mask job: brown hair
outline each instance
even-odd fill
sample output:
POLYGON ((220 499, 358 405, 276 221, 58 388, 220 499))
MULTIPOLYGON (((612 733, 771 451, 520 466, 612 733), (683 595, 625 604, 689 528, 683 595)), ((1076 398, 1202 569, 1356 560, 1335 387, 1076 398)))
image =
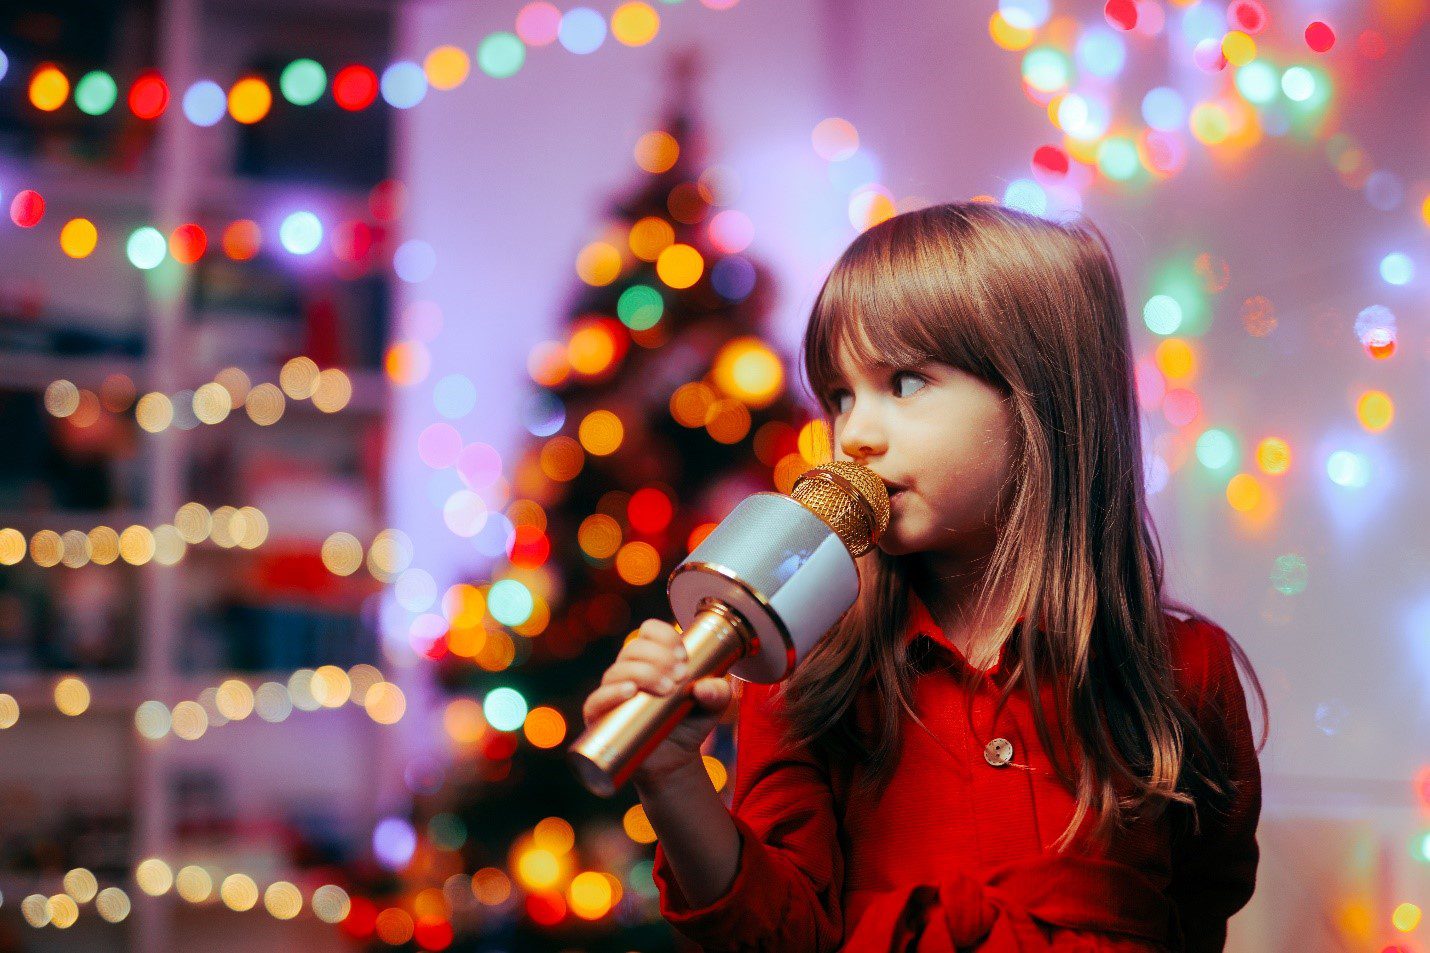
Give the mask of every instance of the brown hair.
MULTIPOLYGON (((1017 657, 997 702, 1000 709, 1019 682, 1027 689, 1039 738, 1078 802, 1073 819, 1055 846, 1067 848, 1090 811, 1098 816, 1091 836, 1103 839, 1143 805, 1158 812, 1170 803, 1223 806, 1230 796, 1230 780, 1195 719, 1174 692, 1165 611, 1205 617, 1164 597, 1161 545, 1146 506, 1132 348, 1119 276, 1105 236, 1087 219, 1056 222, 990 203, 935 205, 893 217, 859 235, 835 264, 812 309, 803 344, 805 373, 828 421, 835 414, 826 394, 839 376, 836 356, 845 348, 860 361, 912 366, 929 359, 953 365, 1000 389, 1009 403, 1016 434, 1009 484, 997 509, 997 543, 986 572, 978 609, 1005 583, 1011 598, 991 640, 1016 639, 1017 657), (1038 680, 1065 675, 1065 692, 1055 692, 1062 725, 1072 725, 1082 757, 1073 756, 1052 742, 1038 680)), ((900 710, 918 721, 910 702, 918 663, 906 656, 900 637, 909 607, 906 559, 874 549, 858 560, 862 589, 855 604, 781 688, 793 743, 852 755, 867 766, 861 781, 873 790, 887 782, 900 754, 900 710), (853 699, 869 676, 876 692, 879 725, 868 738, 853 727, 853 699)), ((1233 652, 1254 683, 1266 726, 1265 696, 1243 649, 1232 640, 1233 652)))

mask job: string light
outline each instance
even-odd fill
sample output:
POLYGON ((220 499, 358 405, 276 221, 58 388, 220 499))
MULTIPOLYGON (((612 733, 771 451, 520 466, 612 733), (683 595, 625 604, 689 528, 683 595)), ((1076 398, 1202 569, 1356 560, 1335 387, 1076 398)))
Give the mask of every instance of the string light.
MULTIPOLYGON (((260 894, 256 879, 241 872, 223 876, 207 865, 188 864, 175 872, 170 864, 159 858, 149 858, 136 865, 133 881, 141 892, 157 898, 173 892, 179 899, 196 906, 220 901, 231 910, 243 913, 257 908, 260 894)), ((85 907, 92 903, 94 913, 109 924, 123 923, 132 911, 132 900, 123 888, 116 886, 99 887, 96 876, 85 868, 76 868, 63 875, 63 892, 50 896, 40 893, 28 895, 20 904, 22 917, 29 927, 67 929, 79 921, 85 907)), ((355 907, 346 889, 327 882, 313 889, 307 906, 318 920, 331 925, 342 924, 355 907)), ((292 920, 305 908, 302 891, 290 881, 275 880, 262 891, 263 909, 277 920, 292 920)))
MULTIPOLYGON (((265 427, 277 423, 285 413, 287 399, 310 400, 316 409, 330 415, 348 408, 354 395, 353 381, 346 371, 336 368, 319 369, 311 359, 298 356, 286 362, 280 373, 280 387, 267 382, 254 386, 245 372, 235 367, 226 368, 199 388, 170 395, 154 392, 141 395, 132 403, 136 421, 146 432, 159 433, 174 425, 186 430, 199 424, 217 425, 242 408, 253 422, 265 427)), ((46 385, 45 408, 54 417, 69 419, 84 427, 94 422, 80 423, 73 417, 87 399, 116 414, 129 410, 130 399, 100 400, 96 395, 61 378, 46 385)))
MULTIPOLYGON (((647 2, 624 2, 607 19, 591 8, 579 6, 563 13, 546 3, 529 4, 516 16, 514 31, 496 30, 475 43, 441 44, 416 61, 398 60, 378 70, 363 64, 346 64, 336 70, 329 84, 327 68, 307 56, 286 63, 272 80, 257 74, 238 78, 227 91, 210 79, 198 80, 181 94, 183 116, 196 126, 210 127, 226 113, 239 124, 256 124, 271 115, 275 85, 285 103, 301 108, 317 104, 327 92, 342 109, 361 112, 381 98, 392 108, 407 110, 422 100, 427 90, 449 91, 461 87, 471 75, 471 61, 462 48, 475 48, 478 71, 493 79, 508 79, 524 68, 528 49, 559 45, 575 55, 588 54, 601 46, 608 33, 621 45, 634 48, 651 44, 661 29, 661 14, 647 2)), ((57 112, 73 97, 75 108, 88 116, 103 116, 118 102, 119 88, 113 76, 103 71, 91 71, 73 84, 61 64, 43 63, 36 68, 29 81, 28 100, 37 111, 57 112)), ((161 73, 148 69, 133 78, 124 100, 136 119, 155 120, 169 108, 171 89, 161 73)), ((715 11, 733 6, 733 2, 703 4, 715 11)))
MULTIPOLYGON (((283 249, 295 258, 313 259, 321 249, 326 249, 330 266, 341 278, 359 277, 381 264, 408 282, 420 282, 429 278, 436 260, 429 243, 413 239, 397 245, 395 234, 383 230, 383 241, 375 238, 388 210, 380 196, 397 185, 385 181, 372 189, 369 196, 371 221, 349 216, 326 222, 310 209, 293 210, 268 230, 278 238, 267 247, 283 249)), ((122 243, 122 255, 137 269, 150 272, 170 260, 189 267, 212 255, 221 254, 234 261, 251 261, 265 246, 265 229, 252 216, 213 223, 208 229, 196 222, 183 223, 166 233, 151 225, 142 225, 125 234, 106 232, 102 237, 93 224, 103 216, 94 214, 65 221, 55 238, 63 254, 76 260, 91 257, 103 242, 122 243), (219 239, 211 243, 210 232, 219 239)), ((17 228, 34 229, 45 219, 46 201, 35 189, 21 189, 10 199, 9 219, 17 228)), ((223 110, 227 108, 222 92, 214 88, 215 101, 210 105, 201 91, 185 99, 185 110, 195 119, 207 123, 210 109, 223 110)))

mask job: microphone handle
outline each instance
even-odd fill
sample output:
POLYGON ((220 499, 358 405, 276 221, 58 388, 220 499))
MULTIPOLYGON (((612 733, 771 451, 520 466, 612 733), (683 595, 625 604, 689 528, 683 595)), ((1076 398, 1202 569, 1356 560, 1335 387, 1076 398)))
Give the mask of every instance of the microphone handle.
POLYGON ((568 750, 570 761, 585 787, 598 796, 609 797, 626 782, 643 761, 689 713, 695 704, 690 687, 701 678, 723 676, 738 660, 758 649, 757 639, 742 616, 721 602, 706 598, 690 627, 681 634, 688 657, 688 675, 667 695, 656 695, 640 691, 596 720, 568 750))

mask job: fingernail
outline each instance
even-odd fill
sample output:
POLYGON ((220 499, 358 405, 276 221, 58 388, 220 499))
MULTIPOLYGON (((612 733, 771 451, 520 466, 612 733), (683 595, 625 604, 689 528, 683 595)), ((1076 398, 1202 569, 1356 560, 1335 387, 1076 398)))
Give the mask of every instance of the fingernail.
POLYGON ((659 685, 659 689, 662 693, 669 692, 674 686, 673 682, 668 676, 661 679, 659 685))
POLYGON ((634 683, 627 682, 622 687, 622 694, 627 695, 634 695, 636 691, 636 687, 634 683))
POLYGON ((685 678, 688 673, 688 667, 685 663, 680 663, 675 666, 673 673, 674 678, 679 679, 685 678))
POLYGON ((677 659, 682 662, 688 661, 688 653, 682 644, 676 648, 676 655, 677 659))

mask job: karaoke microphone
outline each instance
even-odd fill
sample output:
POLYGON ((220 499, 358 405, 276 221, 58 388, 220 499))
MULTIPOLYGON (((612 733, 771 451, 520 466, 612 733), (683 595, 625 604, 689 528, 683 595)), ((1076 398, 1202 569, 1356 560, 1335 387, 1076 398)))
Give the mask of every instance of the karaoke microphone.
POLYGON ((854 603, 860 589, 856 558, 868 552, 887 528, 891 507, 884 482, 865 466, 841 461, 816 467, 797 478, 789 495, 761 491, 742 500, 672 572, 666 589, 688 657, 688 677, 667 696, 638 692, 593 723, 567 750, 576 773, 591 792, 607 798, 625 783, 644 759, 695 706, 689 687, 701 678, 722 676, 728 671, 747 682, 772 683, 784 679, 854 603))

